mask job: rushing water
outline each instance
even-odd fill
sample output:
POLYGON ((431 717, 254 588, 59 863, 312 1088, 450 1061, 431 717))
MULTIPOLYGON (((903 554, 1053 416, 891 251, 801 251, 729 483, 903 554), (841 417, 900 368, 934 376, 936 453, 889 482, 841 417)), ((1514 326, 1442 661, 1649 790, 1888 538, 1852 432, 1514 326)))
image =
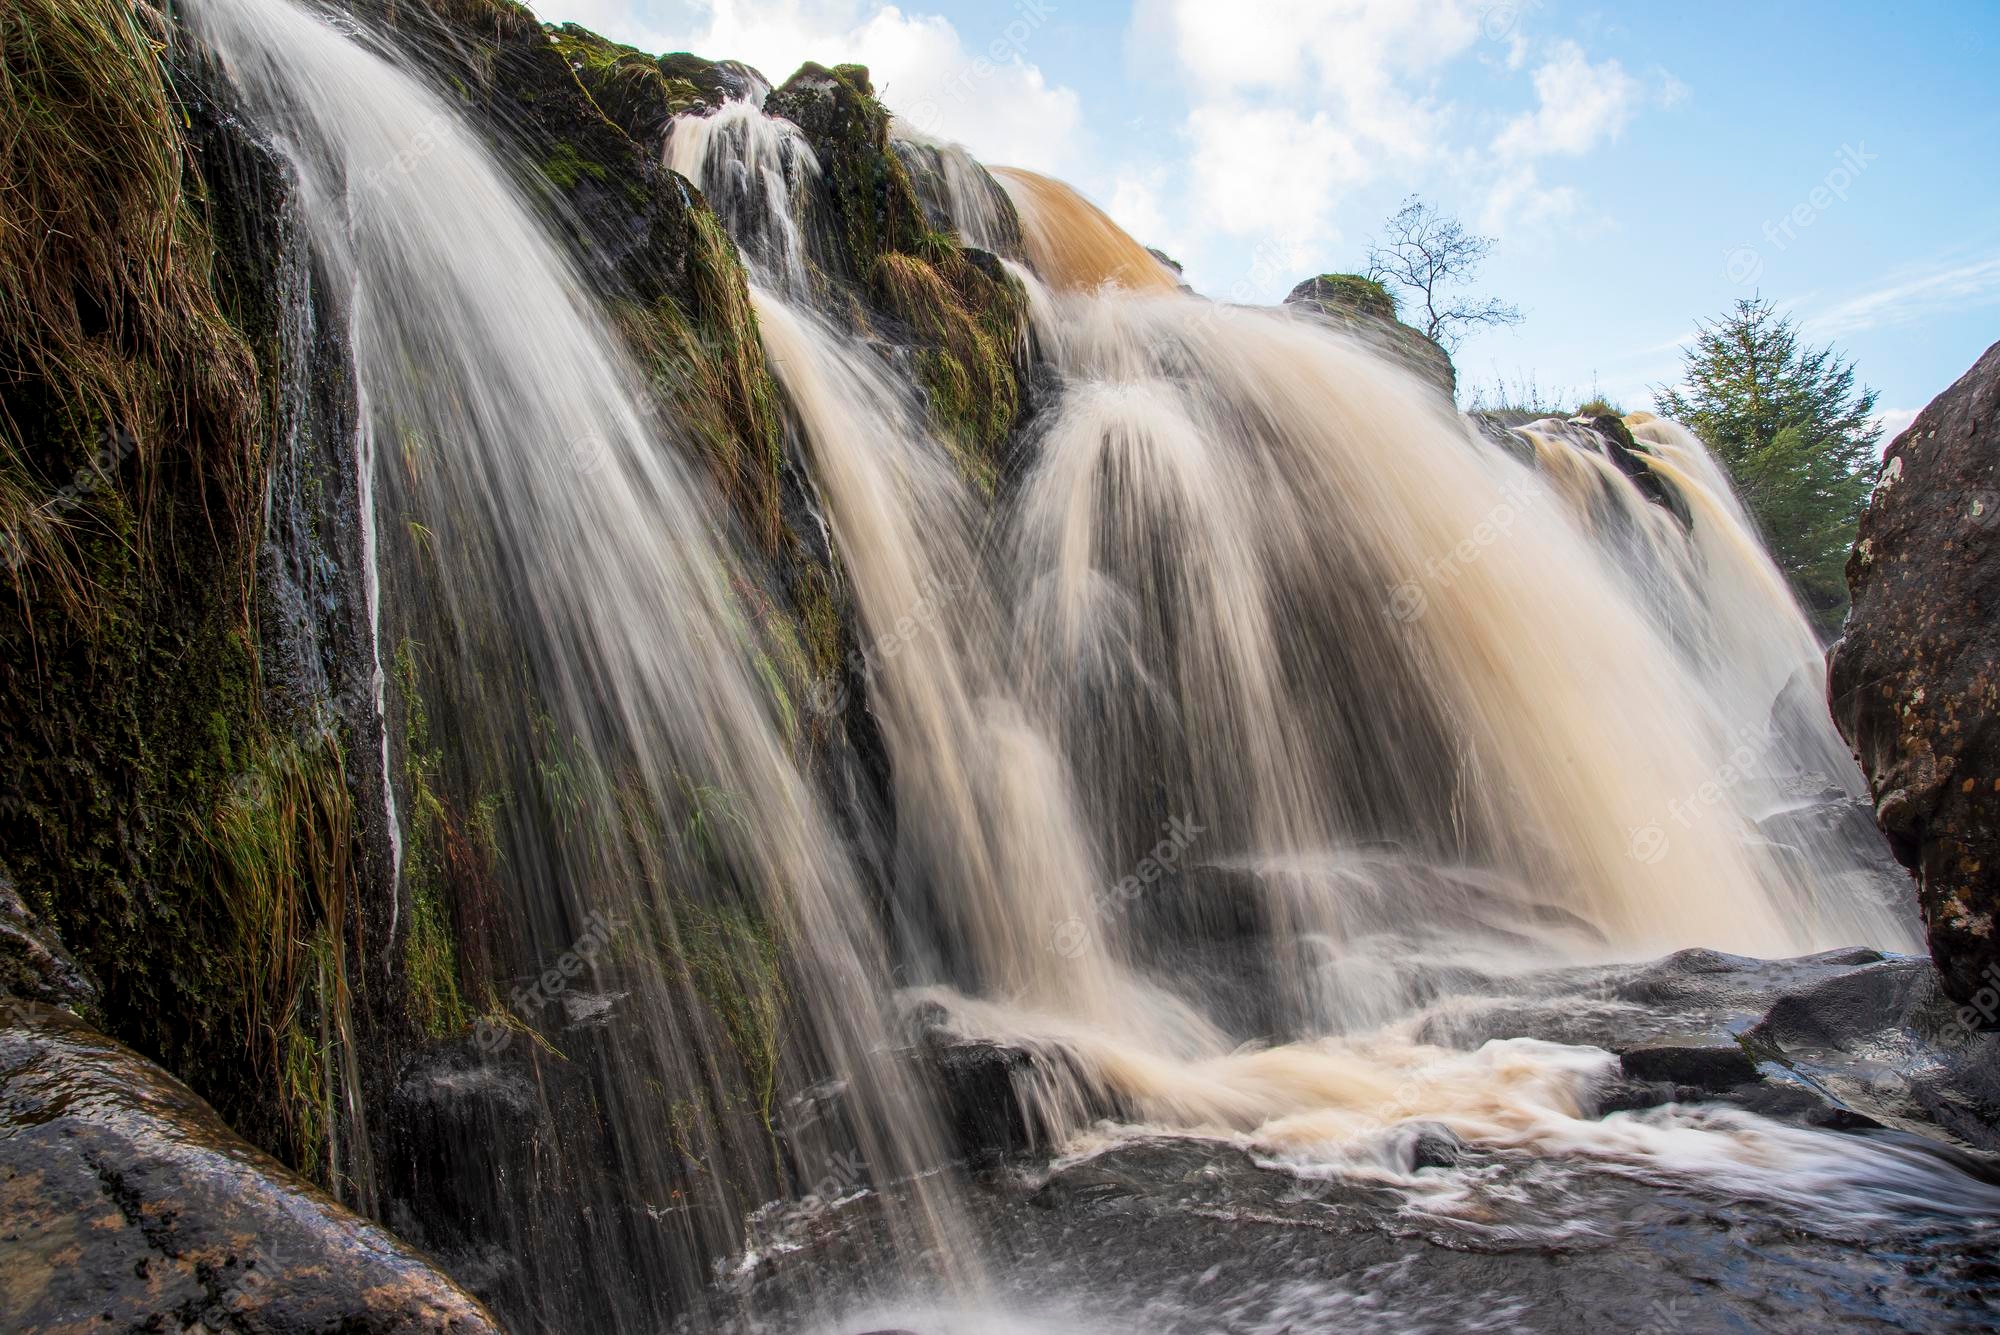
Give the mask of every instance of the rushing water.
MULTIPOLYGON (((362 414, 357 457, 370 473, 382 576, 381 659, 424 664, 420 689, 436 736, 495 798, 501 901, 484 925, 538 972, 609 924, 592 968, 594 991, 625 1017, 595 1076, 611 1163, 587 1165, 571 1199, 518 1199, 534 1182, 493 1181, 493 1210, 538 1304, 557 1314, 607 1304, 618 1329, 652 1329, 705 1281, 705 1260, 737 1246, 740 1215, 785 1187, 760 1121, 714 1073, 733 1060, 717 1032, 693 1021, 682 962, 698 949, 751 955, 722 962, 739 987, 764 987, 740 903, 764 915, 795 957, 799 1050, 849 1083, 863 1161, 889 1177, 938 1161, 924 1103, 889 1060, 880 981, 887 971, 850 863, 798 772, 750 659, 754 646, 726 582, 743 561, 685 463, 685 441, 654 407, 578 275, 472 133, 436 95, 361 38, 283 0, 195 0, 189 15, 291 162, 328 290, 345 294, 362 414), (657 1208, 659 1228, 637 1233, 620 1216, 633 1198, 657 1208), (706 1089, 719 1115, 687 1121, 673 1107, 706 1089), (684 1156, 725 1169, 688 1183, 684 1156)), ((468 1145, 459 1171, 475 1182, 497 1176, 479 1160, 512 1147, 468 1145)), ((422 909, 406 856, 399 919, 406 935, 422 909)), ((918 1223, 939 1226, 927 1203, 918 1223)))
MULTIPOLYGON (((866 709, 886 748, 896 844, 879 886, 856 869, 753 667, 761 645, 730 587, 767 582, 686 464, 691 446, 649 397, 570 262, 458 116, 371 40, 281 0, 190 0, 189 12, 295 170, 326 291, 346 294, 380 587, 378 653, 400 673, 394 715, 426 708, 450 761, 391 764, 399 822, 440 808, 441 770, 483 795, 504 873, 485 929, 531 969, 612 924, 586 999, 624 1017, 590 1059, 598 1130, 545 1116, 609 1162, 565 1161, 564 1182, 495 1172, 511 1147, 467 1142, 462 1165, 524 1278, 509 1297, 552 1327, 659 1330, 790 1194, 879 1195, 888 1247, 930 1284, 975 1282, 962 1204, 930 1170, 947 1159, 928 1092, 895 1055, 905 1018, 1036 1055, 1017 1085, 1050 1149, 1086 1156, 1167 1137, 1228 1144, 1301 1178, 1386 1175, 1417 1211, 1455 1209, 1384 1147, 1429 1122, 1504 1160, 1590 1158, 1614 1174, 1729 1179, 1871 1209, 1899 1194, 1940 1194, 1928 1162, 1741 1115, 1592 1116, 1608 1057, 1596 1049, 1509 1039, 1468 1052, 1435 1047, 1415 1019, 1457 987, 1701 945, 1772 957, 1859 943, 1908 950, 1914 928, 1832 840, 1765 838, 1759 823, 1859 778, 1819 707, 1818 648, 1712 458, 1670 423, 1629 419, 1674 512, 1583 424, 1538 422, 1498 443, 1409 373, 1311 318, 1203 301, 1071 188, 1022 171, 987 173, 961 149, 899 134, 934 220, 1006 254, 1032 314, 1021 344, 1052 386, 1028 429, 1027 463, 990 503, 929 430, 915 383, 841 322, 812 251, 820 166, 801 133, 745 99, 673 124, 663 152, 711 198, 751 269, 761 335, 858 613, 866 709), (688 982, 720 941, 730 985, 768 1003, 770 1068, 742 1077, 688 982), (770 1136, 773 1089, 842 1081, 840 1132, 770 1136), (783 986, 762 979, 754 919, 784 946, 783 986), (820 1191, 814 1165, 847 1153, 867 1166, 820 1191)), ((437 912, 414 853, 404 857, 395 929, 407 937, 437 912)), ((893 1316, 883 1320, 1021 1330, 1012 1317, 893 1316)), ((908 1278, 886 1269, 870 1282, 878 1300, 908 1278)))

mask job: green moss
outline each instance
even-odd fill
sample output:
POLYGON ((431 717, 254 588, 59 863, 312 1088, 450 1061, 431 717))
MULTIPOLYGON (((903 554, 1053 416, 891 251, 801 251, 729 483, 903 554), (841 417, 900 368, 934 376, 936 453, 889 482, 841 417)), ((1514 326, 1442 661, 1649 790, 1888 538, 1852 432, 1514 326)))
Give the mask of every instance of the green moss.
POLYGON ((888 146, 888 112, 875 97, 865 66, 843 65, 831 70, 808 63, 767 100, 766 110, 797 123, 806 134, 820 162, 841 241, 839 258, 848 275, 865 283, 879 257, 891 251, 915 252, 928 225, 905 167, 888 146))
POLYGON ((672 116, 704 104, 704 95, 686 78, 669 76, 660 61, 636 49, 607 40, 575 23, 549 27, 550 41, 574 69, 581 84, 605 115, 636 140, 647 142, 660 135, 672 116))
POLYGON ((774 1132, 776 1094, 785 1038, 785 1018, 790 1003, 781 971, 782 949, 772 928, 758 915, 737 906, 714 906, 676 899, 672 939, 662 943, 671 959, 678 961, 693 989, 716 1019, 747 1080, 754 1111, 768 1132, 774 1132))
POLYGON ((996 265, 979 265, 966 253, 933 237, 930 248, 937 262, 905 254, 885 254, 876 262, 871 285, 878 304, 912 329, 925 345, 918 350, 917 367, 934 425, 954 449, 966 476, 991 494, 1000 452, 1019 412, 1019 393, 1014 352, 1025 317, 1025 295, 1016 281, 996 265))
POLYGON ((711 475, 761 549, 776 554, 784 540, 780 501, 782 451, 778 392, 765 363, 746 277, 736 252, 713 213, 697 199, 687 216, 691 236, 687 256, 690 294, 684 303, 665 296, 648 308, 621 311, 623 332, 649 369, 657 392, 672 408, 676 424, 692 431, 711 475))
POLYGON ((1339 273, 1321 274, 1306 285, 1305 299, 1392 321, 1398 318, 1398 308, 1395 298, 1383 284, 1360 275, 1339 273))
POLYGON ((10 667, 0 678, 0 844, 9 873, 42 925, 61 940, 99 990, 89 1019, 179 1073, 248 1136, 296 1159, 300 1128, 289 1120, 267 1033, 253 1027, 263 967, 247 956, 238 905, 215 882, 218 798, 262 743, 251 613, 263 477, 257 363, 216 300, 214 248, 184 126, 140 10, 119 0, 10 0, 0 11, 0 526, 0 650, 10 667))
POLYGON ((541 168, 545 176, 558 187, 566 191, 573 189, 586 176, 599 181, 608 181, 611 173, 603 165, 584 159, 573 144, 561 141, 544 160, 541 168))

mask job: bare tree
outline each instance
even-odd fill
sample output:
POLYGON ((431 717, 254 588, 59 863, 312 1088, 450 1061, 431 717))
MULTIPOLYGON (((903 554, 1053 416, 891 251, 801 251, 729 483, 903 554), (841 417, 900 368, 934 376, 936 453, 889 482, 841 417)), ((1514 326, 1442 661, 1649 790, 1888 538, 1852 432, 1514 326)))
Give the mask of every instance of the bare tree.
POLYGON ((1462 223, 1412 194, 1386 225, 1387 243, 1370 242, 1368 254, 1368 277, 1379 284, 1393 284, 1411 294, 1409 302, 1425 335, 1452 351, 1472 328, 1484 326, 1508 326, 1520 323, 1523 317, 1518 308, 1491 298, 1482 299, 1446 291, 1470 283, 1495 246, 1495 239, 1468 232, 1462 223))

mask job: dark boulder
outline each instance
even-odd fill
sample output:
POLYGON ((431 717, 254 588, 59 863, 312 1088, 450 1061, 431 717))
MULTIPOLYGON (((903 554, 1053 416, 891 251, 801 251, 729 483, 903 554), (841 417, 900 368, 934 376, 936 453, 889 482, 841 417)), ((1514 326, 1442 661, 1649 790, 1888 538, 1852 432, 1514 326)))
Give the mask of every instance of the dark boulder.
MULTIPOLYGON (((1932 952, 1949 997, 1967 1004, 2000 979, 2000 941, 1994 920, 2000 909, 2000 447, 2000 345, 1994 346, 1964 377, 1930 404, 1888 450, 1846 571, 1853 605, 1842 638, 1831 651, 1829 687, 1833 717, 1867 774, 1878 820, 1902 863, 1916 873, 1932 952)), ((1980 1020, 1991 1027, 2000 1012, 1989 1008, 1980 1020)))
POLYGON ((1596 435, 1606 456, 1627 476, 1646 499, 1673 514, 1685 528, 1693 528, 1693 518, 1687 503, 1677 487, 1654 471, 1651 465, 1649 447, 1637 440, 1622 417, 1609 412, 1570 419, 1588 428, 1596 435))
POLYGON ((0 1284, 12 1332, 115 1330, 400 1333, 413 1332, 499 1333, 493 1318, 431 1263, 379 1226, 352 1213, 239 1138, 208 1105, 164 1071, 56 1007, 0 1000, 0 1284))
POLYGON ((1706 1034, 1683 1040, 1658 1038, 1628 1048, 1620 1055, 1624 1075, 1639 1081, 1662 1082, 1709 1091, 1723 1091, 1758 1078, 1756 1064, 1742 1046, 1724 1035, 1706 1034))
POLYGON ((1286 306, 1295 307, 1360 338, 1382 350, 1454 399, 1456 392, 1456 372, 1448 353, 1441 345, 1398 319, 1395 300, 1380 283, 1353 274, 1324 274, 1300 283, 1285 299, 1286 306))

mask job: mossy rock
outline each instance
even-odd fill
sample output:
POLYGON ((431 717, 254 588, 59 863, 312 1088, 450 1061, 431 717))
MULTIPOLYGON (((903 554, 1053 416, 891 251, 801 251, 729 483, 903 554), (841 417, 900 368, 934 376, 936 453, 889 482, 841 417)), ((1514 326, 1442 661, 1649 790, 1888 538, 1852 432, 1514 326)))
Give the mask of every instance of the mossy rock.
POLYGON ((889 112, 876 100, 865 66, 845 65, 831 69, 809 62, 766 100, 766 112, 794 122, 805 134, 820 164, 837 243, 832 267, 844 276, 868 283, 877 260, 887 252, 917 253, 928 232, 924 212, 902 161, 888 147, 889 112))
POLYGON ((684 51, 661 55, 656 62, 664 77, 688 85, 705 105, 717 107, 730 100, 760 99, 769 89, 769 81, 755 69, 740 62, 731 60, 714 61, 684 51))
POLYGON ((870 288, 877 305, 909 329, 919 341, 916 365, 934 424, 958 454, 963 472, 990 495, 994 486, 1000 452, 1020 412, 1020 394, 1014 354, 1026 319, 1026 293, 991 254, 957 247, 948 237, 934 237, 927 248, 933 260, 896 252, 877 257, 870 288))
POLYGON ((1311 313, 1328 323, 1376 346, 1454 399, 1456 395, 1456 369, 1444 347, 1398 319, 1396 300, 1382 284, 1360 275, 1332 273, 1320 275, 1299 284, 1285 299, 1285 304, 1311 313))
POLYGON ((1299 284, 1286 299, 1287 304, 1310 303, 1325 309, 1344 310, 1382 320, 1397 320, 1398 308, 1394 297, 1381 283, 1357 274, 1330 273, 1323 274, 1299 284))
POLYGON ((569 64, 597 106, 632 139, 645 146, 661 143, 672 117, 712 104, 700 86, 688 78, 667 73, 664 62, 633 48, 607 40, 572 22, 549 27, 550 41, 569 64))

